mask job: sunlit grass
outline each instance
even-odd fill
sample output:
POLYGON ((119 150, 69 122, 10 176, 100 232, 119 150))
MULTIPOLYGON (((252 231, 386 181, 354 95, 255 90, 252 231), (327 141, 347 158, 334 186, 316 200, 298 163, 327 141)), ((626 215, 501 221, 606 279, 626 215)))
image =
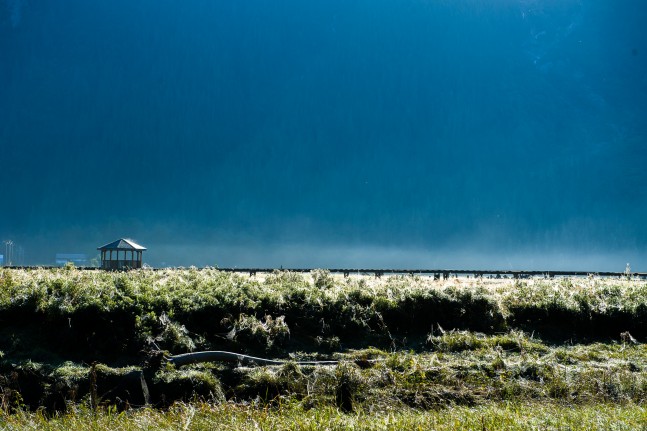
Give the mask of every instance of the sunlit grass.
POLYGON ((209 430, 350 430, 435 430, 439 431, 478 430, 556 430, 582 431, 597 430, 624 430, 638 431, 646 429, 647 419, 647 409, 636 405, 616 405, 600 404, 573 406, 551 403, 507 403, 483 405, 475 407, 457 407, 428 411, 422 411, 410 409, 372 412, 367 410, 346 414, 332 407, 309 409, 304 409, 298 404, 286 400, 285 405, 269 408, 229 404, 217 405, 198 403, 173 405, 167 412, 148 408, 119 413, 109 410, 98 412, 77 408, 64 415, 48 418, 41 413, 23 413, 0 416, 0 428, 7 430, 37 429, 42 430, 209 430))
POLYGON ((105 311, 129 307, 142 311, 164 309, 170 312, 190 312, 205 306, 234 306, 242 310, 255 310, 258 305, 270 305, 279 310, 288 305, 290 300, 297 299, 306 304, 324 306, 344 301, 350 304, 359 303, 381 308, 396 307, 408 299, 424 298, 434 294, 458 300, 483 298, 494 303, 504 316, 521 307, 535 307, 558 306, 566 310, 600 313, 635 312, 638 308, 647 306, 647 284, 644 280, 585 278, 510 280, 453 278, 446 280, 434 280, 429 277, 411 276, 386 276, 382 278, 353 275, 346 278, 319 269, 310 274, 279 272, 254 276, 219 271, 213 268, 195 269, 140 270, 123 273, 78 270, 73 268, 55 269, 0 269, 0 310, 25 305, 43 311, 72 312, 81 307, 93 306, 105 311))
POLYGON ((416 276, 338 276, 321 269, 306 275, 280 271, 252 276, 222 272, 214 268, 142 270, 121 273, 66 269, 0 269, 0 377, 3 428, 24 419, 23 427, 39 428, 44 416, 28 412, 41 408, 68 413, 45 423, 44 427, 75 427, 74 420, 82 421, 87 430, 113 426, 105 421, 135 421, 142 427, 175 429, 219 420, 232 429, 245 429, 253 423, 240 418, 250 417, 264 428, 294 428, 282 421, 294 421, 297 429, 335 428, 380 429, 399 428, 470 429, 520 429, 558 429, 557 416, 564 416, 571 429, 604 429, 602 424, 625 423, 643 413, 647 397, 647 284, 644 280, 587 278, 507 280, 465 278, 442 280, 416 276), (150 358, 198 350, 227 350, 286 360, 339 359, 339 366, 300 367, 291 362, 281 366, 248 368, 219 364, 202 364, 176 369, 162 362, 151 365, 150 358), (150 408, 119 413, 115 410, 133 406, 122 398, 138 393, 138 405, 144 404, 139 375, 145 375, 153 407, 164 409, 178 400, 195 402, 177 405, 165 413, 150 408), (96 396, 90 396, 92 362, 98 379, 96 396), (127 376, 131 385, 119 392, 113 388, 127 376), (92 403, 99 403, 102 414, 85 411, 92 403), (619 335, 629 331, 633 337, 619 335))
MULTIPOLYGON (((339 365, 300 366, 293 362, 275 366, 240 366, 236 364, 205 363, 177 368, 167 364, 149 371, 136 366, 115 369, 98 363, 94 368, 97 378, 97 404, 103 406, 118 405, 123 409, 125 396, 136 406, 144 403, 138 376, 145 373, 152 406, 164 407, 176 400, 200 399, 221 402, 227 400, 244 404, 251 402, 274 406, 283 399, 290 399, 310 408, 332 406, 351 411, 386 411, 406 409, 435 409, 451 406, 473 406, 495 402, 556 402, 577 406, 595 403, 605 403, 646 405, 647 401, 647 345, 605 344, 601 343, 551 346, 520 332, 494 336, 462 332, 450 332, 434 338, 438 344, 426 351, 403 351, 389 352, 373 348, 336 353, 332 356, 340 361, 339 365), (114 392, 121 382, 131 382, 120 392, 114 392)), ((67 362, 57 366, 28 361, 15 364, 4 379, 2 402, 7 412, 23 408, 28 400, 32 409, 37 402, 63 398, 71 402, 90 405, 91 366, 67 362), (29 394, 13 382, 13 375, 41 381, 40 395, 29 394)), ((311 354, 297 353, 292 356, 295 360, 309 359, 311 354)), ((67 408, 60 404, 48 408, 67 408)))

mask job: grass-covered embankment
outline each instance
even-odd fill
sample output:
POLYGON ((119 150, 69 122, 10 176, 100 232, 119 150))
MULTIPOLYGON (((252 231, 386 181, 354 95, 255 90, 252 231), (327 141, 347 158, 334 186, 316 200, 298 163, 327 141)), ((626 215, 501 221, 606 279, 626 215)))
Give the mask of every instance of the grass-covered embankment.
POLYGON ((591 402, 643 407, 647 396, 647 351, 645 345, 621 339, 621 332, 628 332, 641 343, 647 335, 647 283, 638 280, 580 279, 540 280, 493 280, 461 279, 438 281, 417 277, 334 277, 322 270, 306 275, 282 272, 257 277, 197 269, 111 273, 68 268, 57 270, 0 270, 0 382, 4 411, 20 407, 68 410, 70 402, 110 405, 170 405, 176 400, 204 399, 214 404, 255 402, 272 406, 296 403, 300 408, 363 412, 386 412, 396 409, 428 410, 450 405, 477 408, 499 402, 568 403, 584 410, 591 402), (281 366, 250 368, 219 364, 206 364, 174 369, 153 352, 162 350, 176 354, 194 350, 227 350, 269 357, 304 359, 339 358, 340 365, 325 367, 299 367, 292 363, 281 366))
POLYGON ((138 356, 142 349, 155 346, 176 353, 197 349, 232 349, 253 353, 277 353, 295 350, 325 352, 369 345, 389 349, 420 347, 434 328, 459 329, 491 334, 520 330, 553 341, 617 339, 621 332, 628 331, 636 338, 647 337, 647 283, 643 281, 596 279, 578 279, 505 281, 462 279, 435 281, 425 278, 404 276, 375 279, 371 277, 334 277, 324 271, 316 271, 310 275, 280 272, 257 278, 210 269, 202 270, 193 269, 113 273, 70 269, 52 270, 6 270, 0 270, 0 320, 4 342, 1 348, 7 354, 39 360, 65 360, 122 362, 138 356))

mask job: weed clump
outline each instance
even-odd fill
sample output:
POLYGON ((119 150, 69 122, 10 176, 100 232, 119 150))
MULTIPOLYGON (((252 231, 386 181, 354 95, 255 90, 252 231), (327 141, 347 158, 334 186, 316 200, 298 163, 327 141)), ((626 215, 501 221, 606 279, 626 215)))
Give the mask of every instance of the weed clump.
POLYGON ((262 321, 252 315, 240 314, 238 318, 234 323, 232 328, 228 335, 229 338, 247 346, 247 348, 262 348, 266 350, 270 350, 274 347, 283 345, 290 339, 290 330, 285 320, 285 316, 281 316, 274 318, 270 315, 265 315, 262 321))
POLYGON ((323 269, 316 269, 310 272, 312 277, 314 286, 319 289, 329 289, 335 287, 335 281, 330 272, 330 271, 323 269))
POLYGON ((162 406, 168 406, 179 400, 186 400, 186 401, 199 399, 213 403, 221 403, 225 401, 225 394, 220 382, 211 371, 197 368, 176 370, 170 369, 163 369, 157 372, 152 380, 151 389, 153 393, 155 403, 162 406))
POLYGON ((151 348, 158 350, 170 351, 176 353, 182 353, 194 351, 196 348, 196 344, 185 326, 173 320, 164 312, 158 317, 154 312, 150 312, 144 315, 136 317, 135 328, 140 337, 144 337, 143 342, 151 348))
POLYGON ((511 331, 507 333, 493 336, 488 336, 482 333, 466 331, 459 331, 454 330, 447 332, 443 332, 437 336, 432 333, 427 336, 427 344, 435 350, 443 352, 459 352, 468 350, 489 349, 498 349, 513 352, 545 352, 547 349, 540 341, 530 338, 522 331, 511 331))

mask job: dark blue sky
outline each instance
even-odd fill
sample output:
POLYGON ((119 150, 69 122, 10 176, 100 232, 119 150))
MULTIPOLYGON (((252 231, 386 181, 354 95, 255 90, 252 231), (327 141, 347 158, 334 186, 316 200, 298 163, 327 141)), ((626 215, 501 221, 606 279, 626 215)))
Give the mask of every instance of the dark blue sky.
POLYGON ((24 249, 25 263, 52 263, 56 252, 95 253, 95 247, 121 237, 131 237, 150 248, 145 260, 154 265, 352 266, 622 269, 629 260, 633 269, 647 271, 647 170, 647 36, 647 5, 643 1, 505 0, 319 0, 179 1, 163 0, 0 0, 0 240, 11 239, 24 249))

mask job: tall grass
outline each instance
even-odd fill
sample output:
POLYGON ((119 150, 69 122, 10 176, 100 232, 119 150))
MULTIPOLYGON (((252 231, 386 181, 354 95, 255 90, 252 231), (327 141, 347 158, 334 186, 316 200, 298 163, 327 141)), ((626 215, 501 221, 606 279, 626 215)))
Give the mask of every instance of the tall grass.
MULTIPOLYGON (((92 404, 121 406, 149 404, 164 408, 176 400, 202 399, 217 402, 228 400, 244 403, 254 402, 272 406, 284 399, 298 400, 302 405, 312 407, 335 406, 345 411, 369 409, 388 410, 406 408, 431 409, 454 405, 470 406, 503 401, 556 401, 577 405, 597 402, 644 405, 647 401, 647 345, 594 344, 551 346, 520 332, 491 336, 476 333, 449 332, 439 336, 430 336, 429 350, 388 352, 373 348, 333 354, 341 362, 335 366, 299 366, 293 361, 280 366, 249 367, 221 364, 200 364, 176 369, 169 365, 115 368, 99 364, 91 366, 66 362, 59 366, 30 362, 21 362, 5 369, 6 373, 0 376, 3 404, 7 411, 22 407, 66 410, 66 400, 89 404, 93 385, 96 395, 92 404), (142 378, 146 381, 146 396, 142 385, 142 378)), ((309 359, 310 354, 298 353, 292 356, 295 360, 309 359)))
POLYGON ((362 411, 347 415, 334 408, 303 409, 300 405, 289 402, 275 408, 227 404, 217 405, 199 403, 175 405, 167 411, 144 409, 119 413, 113 410, 107 410, 98 414, 92 411, 77 408, 66 414, 53 418, 47 418, 41 413, 22 413, 9 416, 0 416, 0 428, 7 430, 34 429, 52 431, 73 429, 78 431, 89 430, 211 430, 216 429, 237 431, 278 430, 407 430, 466 431, 501 430, 515 431, 550 430, 588 431, 594 430, 637 431, 644 430, 647 423, 647 412, 644 407, 633 405, 620 406, 603 404, 571 407, 553 403, 508 403, 427 411, 406 410, 374 412, 362 411))
POLYGON ((89 364, 105 364, 97 368, 99 392, 107 406, 137 390, 141 402, 140 374, 147 380, 154 404, 167 407, 175 400, 199 399, 271 402, 276 399, 296 399, 304 406, 360 410, 371 404, 385 411, 396 408, 433 408, 450 404, 469 406, 504 400, 557 400, 570 403, 606 402, 644 404, 647 390, 645 338, 647 334, 647 283, 641 280, 588 278, 512 280, 461 279, 437 280, 414 276, 371 277, 353 276, 346 278, 321 270, 306 275, 279 271, 254 277, 208 269, 140 270, 122 273, 67 269, 0 269, 0 383, 5 410, 44 406, 58 411, 69 400, 81 401, 90 393, 89 364), (295 367, 247 369, 205 365, 182 370, 166 369, 160 351, 174 354, 206 349, 235 351, 273 357, 311 359, 337 357, 343 361, 339 367, 311 369, 295 367), (101 387, 127 375, 133 385, 118 390, 101 387), (619 337, 628 331, 638 343, 619 337))
POLYGON ((571 336, 606 337, 628 330, 636 337, 647 337, 647 282, 638 280, 585 278, 577 279, 507 281, 454 279, 437 281, 422 277, 396 276, 375 279, 371 277, 335 277, 322 270, 314 271, 312 275, 278 272, 257 278, 210 269, 139 270, 126 273, 66 269, 0 270, 0 317, 9 320, 32 320, 36 315, 59 320, 72 325, 87 312, 98 318, 105 316, 121 317, 125 314, 142 317, 153 313, 157 318, 163 314, 190 330, 221 333, 231 330, 242 314, 262 319, 267 315, 277 318, 283 316, 288 327, 297 326, 320 335, 335 333, 340 336, 349 331, 378 332, 427 333, 435 323, 446 329, 466 329, 492 333, 510 329, 562 332, 565 339, 571 336))

